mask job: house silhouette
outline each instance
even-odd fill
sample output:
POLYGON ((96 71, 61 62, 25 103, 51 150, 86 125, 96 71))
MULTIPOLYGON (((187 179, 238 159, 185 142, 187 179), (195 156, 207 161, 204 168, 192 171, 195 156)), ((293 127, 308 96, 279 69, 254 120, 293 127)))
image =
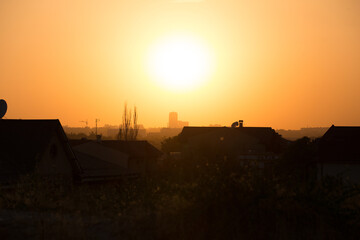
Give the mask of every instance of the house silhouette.
POLYGON ((77 182, 100 181, 114 179, 133 177, 151 171, 156 163, 156 159, 163 154, 146 141, 105 141, 75 140, 69 141, 59 121, 60 120, 0 120, 0 182, 11 184, 17 181, 21 176, 34 174, 51 179, 72 182, 77 182))
POLYGON ((73 152, 61 125, 59 120, 14 120, 4 119, 0 121, 0 180, 3 182, 10 182, 15 181, 21 176, 29 174, 36 174, 53 178, 60 178, 72 181, 78 178, 81 173, 81 168, 73 152))
POLYGON ((280 135, 275 132, 275 130, 269 127, 243 127, 241 124, 241 127, 184 127, 182 132, 178 136, 179 141, 182 145, 182 151, 187 151, 193 153, 201 151, 204 152, 209 151, 221 158, 250 160, 270 159, 277 158, 287 143, 287 140, 283 139, 280 135))
POLYGON ((319 157, 318 161, 319 173, 319 177, 323 177, 327 175, 334 176, 341 176, 344 178, 354 182, 360 182, 360 127, 356 126, 336 126, 332 125, 319 141, 319 157))

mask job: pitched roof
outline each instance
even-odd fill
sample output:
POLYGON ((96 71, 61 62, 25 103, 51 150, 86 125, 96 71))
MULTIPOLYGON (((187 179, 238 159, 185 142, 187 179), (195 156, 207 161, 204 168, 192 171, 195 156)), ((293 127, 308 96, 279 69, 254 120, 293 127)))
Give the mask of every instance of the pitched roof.
POLYGON ((58 119, 50 120, 18 120, 0 119, 0 163, 1 165, 0 176, 7 178, 9 176, 30 173, 28 172, 33 172, 37 162, 41 157, 49 143, 52 136, 56 135, 58 136, 66 154, 73 167, 74 174, 80 172, 80 168, 73 153, 60 123, 58 119))
MULTIPOLYGON (((99 143, 97 143, 102 145, 129 155, 130 158, 145 158, 149 157, 156 158, 161 156, 162 152, 146 141, 131 141, 109 140, 103 140, 99 143)), ((70 140, 70 144, 74 147, 81 144, 88 142, 94 142, 96 141, 88 140, 70 140)))
POLYGON ((154 158, 161 156, 162 153, 146 141, 130 141, 104 140, 99 142, 92 140, 83 139, 79 140, 69 140, 79 161, 83 171, 81 175, 82 181, 94 181, 127 177, 137 177, 138 172, 128 168, 128 159, 145 158, 154 158))
POLYGON ((129 156, 126 154, 116 150, 110 148, 105 146, 100 143, 94 141, 90 141, 73 147, 74 151, 78 152, 79 153, 83 153, 93 157, 97 159, 107 161, 105 162, 111 163, 115 165, 123 167, 127 167, 127 161, 129 156))
POLYGON ((230 132, 233 133, 243 133, 257 138, 262 139, 274 136, 281 136, 275 132, 275 130, 270 127, 240 127, 236 128, 224 127, 184 127, 182 132, 179 135, 180 140, 186 142, 190 137, 216 131, 219 132, 219 131, 224 133, 225 134, 230 132))
POLYGON ((360 127, 335 126, 333 124, 320 140, 320 149, 323 153, 328 152, 329 154, 337 151, 343 155, 347 154, 351 154, 356 155, 357 160, 360 160, 360 157, 358 149, 360 142, 360 127))
POLYGON ((88 181, 103 180, 111 178, 111 179, 120 178, 131 175, 135 175, 135 173, 124 167, 122 167, 117 164, 106 161, 104 159, 74 150, 74 152, 80 164, 83 171, 81 175, 81 181, 88 181))
POLYGON ((325 162, 329 162, 333 161, 336 162, 360 162, 360 151, 358 150, 360 143, 360 127, 354 126, 336 126, 332 125, 320 140, 319 145, 319 151, 320 161, 325 162))
POLYGON ((359 141, 360 133, 360 127, 358 126, 335 126, 333 124, 323 136, 322 138, 323 140, 332 139, 355 140, 359 141))
POLYGON ((257 139, 260 143, 266 146, 267 151, 276 152, 280 152, 283 145, 285 145, 287 141, 280 136, 275 130, 270 127, 239 127, 235 128, 227 127, 184 127, 182 132, 178 136, 180 142, 185 143, 191 138, 200 136, 209 137, 209 133, 213 133, 215 135, 223 134, 225 136, 229 137, 235 141, 236 139, 243 138, 246 136, 257 139))
POLYGON ((131 158, 145 158, 149 157, 154 158, 160 157, 162 154, 162 152, 156 148, 147 141, 123 141, 113 140, 109 140, 107 141, 103 141, 104 145, 128 154, 131 158))

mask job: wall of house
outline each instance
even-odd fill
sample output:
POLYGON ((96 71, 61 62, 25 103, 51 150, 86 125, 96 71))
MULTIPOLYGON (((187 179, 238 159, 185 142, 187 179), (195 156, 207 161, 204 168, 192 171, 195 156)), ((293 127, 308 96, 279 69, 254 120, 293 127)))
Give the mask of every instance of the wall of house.
POLYGON ((225 132, 217 131, 212 132, 195 136, 188 139, 187 148, 190 152, 196 152, 201 151, 220 155, 225 154, 230 157, 236 157, 240 154, 254 154, 265 153, 266 149, 264 145, 259 143, 258 140, 251 136, 244 134, 233 134, 229 131, 225 132))
POLYGON ((38 163, 36 169, 36 173, 53 178, 60 178, 68 180, 71 180, 73 175, 72 172, 72 167, 67 156, 58 136, 54 135, 51 139, 43 154, 41 159, 38 163))
POLYGON ((157 159, 152 157, 142 157, 140 158, 135 158, 129 159, 129 170, 133 171, 140 174, 149 174, 155 170, 157 162, 157 159))
POLYGON ((128 168, 132 171, 136 172, 137 173, 144 174, 146 172, 146 168, 147 162, 145 158, 133 158, 129 159, 129 164, 128 168))
POLYGON ((319 166, 319 171, 320 177, 328 175, 329 176, 341 176, 346 180, 356 183, 360 183, 360 164, 348 163, 324 163, 319 166))
POLYGON ((73 147, 73 149, 77 151, 88 155, 93 157, 107 162, 112 163, 124 168, 128 168, 128 160, 129 156, 126 154, 117 150, 105 146, 100 143, 94 142, 89 142, 87 143, 81 144, 77 146, 73 147))

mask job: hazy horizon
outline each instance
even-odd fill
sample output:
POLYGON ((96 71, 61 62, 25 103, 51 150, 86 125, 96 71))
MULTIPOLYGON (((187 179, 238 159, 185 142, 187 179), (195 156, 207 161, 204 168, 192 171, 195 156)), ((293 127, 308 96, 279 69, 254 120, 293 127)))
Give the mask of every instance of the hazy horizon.
MULTIPOLYGON (((276 130, 295 131, 305 129, 329 128, 332 126, 304 126, 297 128, 290 129, 284 128, 274 128, 271 126, 250 125, 249 125, 244 125, 244 127, 270 127, 276 130)), ((87 127, 84 123, 77 125, 63 125, 64 127, 75 128, 84 128, 88 127, 92 129, 96 127, 95 124, 95 120, 94 123, 89 123, 87 127)), ((208 126, 215 127, 231 127, 231 124, 228 124, 224 125, 213 123, 209 123, 211 124, 203 125, 195 125, 189 124, 189 127, 210 127, 208 126)), ((104 123, 102 124, 98 123, 98 128, 105 128, 109 127, 109 128, 114 127, 118 127, 122 124, 121 123, 117 124, 112 124, 104 123)), ((143 127, 145 129, 153 129, 170 128, 167 126, 146 126, 139 122, 139 126, 143 127)), ((182 128, 184 127, 179 127, 182 128)))

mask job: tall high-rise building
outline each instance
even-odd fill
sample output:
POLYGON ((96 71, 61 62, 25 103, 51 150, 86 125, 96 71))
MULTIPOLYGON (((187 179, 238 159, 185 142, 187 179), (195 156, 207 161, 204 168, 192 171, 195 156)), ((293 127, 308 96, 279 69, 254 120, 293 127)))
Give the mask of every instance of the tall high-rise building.
POLYGON ((169 115, 169 122, 168 127, 171 128, 183 128, 184 126, 188 126, 189 124, 189 122, 184 121, 180 121, 178 120, 178 116, 177 112, 170 112, 169 115))
POLYGON ((169 115, 169 124, 168 124, 169 126, 167 127, 172 128, 178 128, 178 116, 177 112, 170 112, 169 115))

